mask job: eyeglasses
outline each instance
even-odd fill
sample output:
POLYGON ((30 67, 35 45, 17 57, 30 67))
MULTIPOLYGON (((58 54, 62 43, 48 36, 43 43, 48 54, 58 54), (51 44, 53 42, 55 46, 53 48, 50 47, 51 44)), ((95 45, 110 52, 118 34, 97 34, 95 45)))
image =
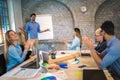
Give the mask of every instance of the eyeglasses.
POLYGON ((95 35, 96 37, 100 37, 102 35, 95 35))

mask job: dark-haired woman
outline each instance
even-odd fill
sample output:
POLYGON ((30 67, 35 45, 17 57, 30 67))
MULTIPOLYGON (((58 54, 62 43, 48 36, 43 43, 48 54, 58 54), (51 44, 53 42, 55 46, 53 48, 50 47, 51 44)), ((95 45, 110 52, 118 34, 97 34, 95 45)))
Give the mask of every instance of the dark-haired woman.
POLYGON ((81 33, 79 28, 74 28, 74 33, 73 31, 74 39, 72 40, 72 44, 69 44, 67 40, 65 39, 62 40, 62 42, 66 44, 69 49, 74 50, 78 50, 76 49, 81 48, 82 44, 82 38, 81 33))

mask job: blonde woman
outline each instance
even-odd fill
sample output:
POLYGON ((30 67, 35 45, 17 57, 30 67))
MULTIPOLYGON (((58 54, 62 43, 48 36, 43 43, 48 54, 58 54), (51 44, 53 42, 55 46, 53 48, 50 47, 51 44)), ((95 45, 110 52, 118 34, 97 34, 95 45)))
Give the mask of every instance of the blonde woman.
POLYGON ((74 32, 73 33, 74 39, 72 40, 72 44, 69 44, 67 40, 65 39, 62 40, 62 42, 66 44, 69 49, 73 50, 77 50, 78 46, 80 49, 82 45, 82 37, 80 31, 80 29, 78 28, 74 28, 74 32))
POLYGON ((95 32, 95 36, 96 40, 98 43, 96 47, 95 48, 96 51, 100 53, 104 51, 105 50, 107 45, 106 46, 106 41, 103 36, 102 34, 101 36, 101 28, 98 28, 95 32))
POLYGON ((7 64, 7 71, 11 70, 13 68, 21 63, 25 60, 28 50, 28 48, 29 48, 27 44, 25 44, 24 49, 24 51, 22 51, 22 50, 19 43, 18 42, 18 35, 16 34, 17 33, 12 30, 8 30, 10 31, 7 31, 5 35, 6 42, 6 46, 5 50, 6 48, 5 54, 6 52, 5 56, 7 64))

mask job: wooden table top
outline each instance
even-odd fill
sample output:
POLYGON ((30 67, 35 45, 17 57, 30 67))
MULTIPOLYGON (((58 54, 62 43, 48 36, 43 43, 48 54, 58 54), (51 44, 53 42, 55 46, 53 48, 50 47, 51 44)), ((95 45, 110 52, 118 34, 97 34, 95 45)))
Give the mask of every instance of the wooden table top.
MULTIPOLYGON (((51 60, 51 59, 49 60, 54 61, 52 63, 52 64, 50 63, 47 65, 53 65, 56 64, 54 65, 59 64, 64 64, 64 63, 68 65, 68 68, 66 69, 60 68, 60 70, 52 69, 48 69, 48 72, 51 73, 55 73, 59 71, 64 71, 64 72, 66 75, 66 79, 64 80, 82 80, 83 69, 99 69, 93 58, 88 56, 89 57, 85 57, 79 56, 78 58, 78 53, 79 54, 76 50, 76 52, 74 51, 63 51, 67 53, 63 55, 64 59, 66 54, 68 57, 69 54, 74 55, 74 56, 70 58, 68 58, 64 60, 63 61, 63 57, 62 60, 58 61, 56 61, 58 62, 53 64, 53 63, 55 61, 51 60), (73 58, 77 57, 79 60, 80 62, 77 64, 75 64, 75 59, 73 58), (77 67, 82 65, 86 65, 88 67, 80 68, 77 67), (76 53, 77 55, 76 57, 75 55, 76 53)), ((25 78, 21 78, 23 79, 19 78, 11 77, 7 77, 5 76, 7 73, 0 77, 0 80, 34 80, 40 77, 41 75, 39 71, 36 76, 30 79, 28 78, 29 79, 25 78)), ((104 72, 108 80, 113 80, 113 79, 107 70, 104 70, 104 72)), ((9 72, 11 72, 17 68, 18 68, 23 65, 35 59, 33 58, 32 58, 28 60, 18 66, 12 70, 9 72)), ((61 56, 60 52, 62 52, 60 51, 58 52, 60 53, 56 54, 61 56)))

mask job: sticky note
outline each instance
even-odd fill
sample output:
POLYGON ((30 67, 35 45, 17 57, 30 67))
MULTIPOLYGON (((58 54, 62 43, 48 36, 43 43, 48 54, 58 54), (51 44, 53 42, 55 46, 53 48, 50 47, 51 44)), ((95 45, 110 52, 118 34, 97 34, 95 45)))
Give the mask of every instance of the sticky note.
POLYGON ((75 76, 82 76, 82 72, 75 72, 75 74, 74 72, 75 76))

